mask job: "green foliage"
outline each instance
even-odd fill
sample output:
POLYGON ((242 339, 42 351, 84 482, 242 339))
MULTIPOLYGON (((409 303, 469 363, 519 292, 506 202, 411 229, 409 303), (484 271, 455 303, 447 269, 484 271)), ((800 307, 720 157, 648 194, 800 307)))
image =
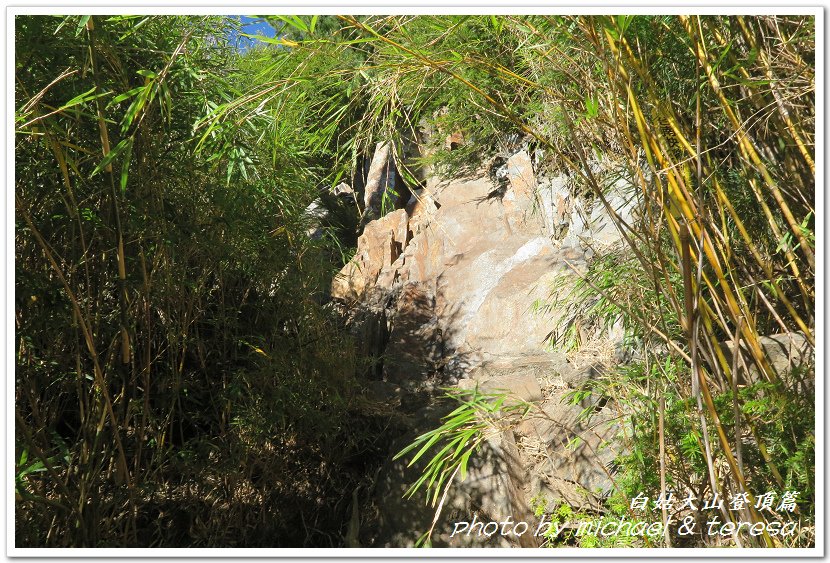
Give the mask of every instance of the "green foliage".
POLYGON ((418 450, 407 465, 411 467, 429 452, 437 450, 427 462, 420 477, 405 493, 405 497, 411 497, 423 490, 430 505, 437 508, 432 527, 422 537, 419 543, 428 541, 442 509, 447 492, 459 474, 461 482, 466 479, 468 466, 471 458, 492 433, 497 432, 504 421, 502 417, 527 411, 529 405, 514 402, 506 404, 507 394, 482 394, 477 387, 471 390, 449 391, 446 396, 462 404, 442 418, 440 426, 421 435, 394 456, 396 460, 418 450))
MULTIPOLYGON (((658 409, 658 396, 665 401, 666 468, 667 490, 681 496, 691 493, 712 496, 713 492, 701 478, 708 471, 701 435, 701 428, 694 399, 681 396, 678 385, 690 376, 681 362, 667 358, 663 365, 652 364, 649 372, 644 363, 632 363, 605 377, 588 382, 580 389, 571 393, 571 400, 577 402, 590 395, 614 398, 626 415, 624 427, 631 428, 625 439, 627 453, 616 459, 619 471, 615 478, 616 489, 606 501, 609 516, 622 515, 633 497, 641 493, 655 499, 661 492, 659 467, 658 409), (649 389, 658 389, 657 396, 649 389)), ((772 491, 799 491, 799 507, 803 514, 814 514, 815 490, 813 421, 815 416, 813 399, 781 385, 758 382, 739 388, 738 402, 740 406, 742 435, 735 439, 736 424, 733 408, 736 399, 731 392, 720 393, 713 398, 720 423, 729 431, 733 440, 741 439, 744 474, 751 491, 756 494, 772 491), (784 480, 778 483, 773 468, 781 468, 784 480)), ((725 490, 732 492, 738 489, 736 484, 723 474, 725 490)), ((705 411, 706 423, 711 430, 715 423, 711 415, 705 411)))
POLYGON ((571 505, 564 501, 557 501, 550 510, 546 511, 546 499, 540 497, 531 499, 531 507, 538 518, 544 517, 545 521, 553 524, 544 535, 541 547, 546 548, 613 548, 642 547, 650 545, 649 538, 632 534, 630 527, 622 533, 604 535, 598 531, 605 525, 627 520, 626 506, 617 503, 615 496, 606 501, 607 511, 603 514, 597 514, 584 509, 575 510, 571 505))
POLYGON ((224 17, 156 16, 19 16, 16 21, 16 358, 16 545, 45 547, 158 546, 266 546, 337 542, 342 508, 337 494, 362 476, 346 469, 329 478, 317 470, 376 456, 384 441, 368 437, 377 421, 354 415, 356 359, 336 317, 324 304, 337 245, 307 239, 302 211, 317 195, 317 184, 328 161, 319 140, 303 131, 314 123, 297 105, 284 115, 256 107, 241 122, 212 120, 218 110, 264 79, 251 71, 263 53, 236 54, 222 39, 237 23, 224 17), (290 526, 312 507, 321 530, 301 537, 290 526))
MULTIPOLYGON (((572 276, 561 276, 551 286, 549 300, 536 303, 535 312, 562 311, 561 319, 549 339, 549 345, 569 351, 579 349, 581 333, 594 334, 608 333, 618 322, 623 326, 625 344, 630 348, 656 338, 654 328, 676 340, 683 333, 677 318, 669 306, 664 295, 656 292, 652 282, 643 271, 637 258, 626 250, 615 250, 599 256, 589 264, 588 270, 574 280, 572 276)), ((673 275, 672 282, 677 283, 678 277, 673 275)))

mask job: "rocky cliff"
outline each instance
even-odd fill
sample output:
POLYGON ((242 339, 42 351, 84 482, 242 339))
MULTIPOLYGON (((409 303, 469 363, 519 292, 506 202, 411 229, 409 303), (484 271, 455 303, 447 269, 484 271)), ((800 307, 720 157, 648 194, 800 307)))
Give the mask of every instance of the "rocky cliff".
MULTIPOLYGON (((436 388, 446 385, 509 393, 536 406, 522 422, 489 441, 469 476, 448 501, 444 521, 480 514, 489 518, 517 517, 529 510, 531 497, 551 502, 562 498, 575 505, 592 505, 610 486, 612 476, 608 466, 615 456, 613 414, 596 416, 589 426, 577 419, 585 406, 562 404, 566 392, 601 368, 601 357, 567 358, 548 342, 559 319, 556 312, 537 305, 550 300, 552 287, 567 288, 567 281, 585 270, 590 259, 621 240, 603 205, 576 197, 574 183, 567 177, 537 178, 527 151, 518 151, 496 173, 446 180, 430 176, 425 187, 415 192, 407 205, 365 225, 354 259, 335 278, 331 295, 350 306, 352 328, 368 357, 373 357, 371 391, 379 400, 401 402, 412 415, 413 435, 435 425, 443 411, 433 399, 436 388)), ((399 497, 418 476, 402 462, 390 463, 380 475, 375 494, 380 514, 376 545, 410 546, 431 523, 432 511, 418 498, 408 501, 399 497)), ((636 202, 625 181, 610 184, 608 199, 617 213, 630 219, 636 202)), ((463 545, 464 541, 447 537, 447 526, 437 526, 433 545, 463 545)), ((593 342, 604 342, 606 351, 620 335, 584 335, 593 342)), ((506 540, 493 538, 487 545, 506 544, 506 540)))

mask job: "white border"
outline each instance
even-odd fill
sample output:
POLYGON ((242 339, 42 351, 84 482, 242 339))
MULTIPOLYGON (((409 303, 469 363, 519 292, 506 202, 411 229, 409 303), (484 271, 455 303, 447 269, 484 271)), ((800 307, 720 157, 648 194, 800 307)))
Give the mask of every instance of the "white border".
POLYGON ((816 257, 816 319, 815 336, 816 366, 815 370, 816 390, 816 430, 815 434, 816 444, 816 481, 815 492, 817 501, 815 518, 816 536, 816 551, 825 557, 826 507, 826 470, 825 466, 826 392, 825 386, 826 362, 825 304, 826 280, 825 260, 826 244, 826 213, 825 190, 826 186, 825 165, 826 149, 825 138, 825 100, 826 92, 825 55, 826 51, 825 32, 825 11, 821 9, 816 12, 816 57, 815 61, 816 75, 816 113, 815 156, 816 160, 815 209, 817 214, 815 251, 816 257))
POLYGON ((81 14, 102 15, 111 15, 116 13, 168 15, 209 15, 262 14, 264 9, 273 13, 275 9, 299 15, 358 13, 362 15, 439 15, 480 14, 508 15, 512 14, 589 15, 621 14, 626 15, 672 15, 679 14, 702 15, 811 15, 823 23, 823 8, 808 4, 800 3, 790 7, 760 2, 752 5, 723 5, 714 1, 700 7, 668 6, 647 1, 639 2, 639 6, 626 6, 620 10, 610 6, 584 5, 552 5, 543 1, 524 1, 513 7, 487 2, 479 2, 473 5, 462 2, 442 2, 438 0, 424 0, 415 4, 400 3, 392 5, 388 2, 374 1, 352 4, 325 3, 299 6, 285 3, 254 3, 238 6, 201 4, 192 6, 164 3, 159 0, 149 0, 145 3, 117 5, 106 2, 92 0, 82 7, 59 3, 30 3, 24 6, 10 5, 6 7, 8 15, 77 15, 81 14))
POLYGON ((115 557, 216 558, 263 557, 296 558, 346 557, 368 558, 457 557, 494 558, 559 557, 600 558, 617 557, 658 558, 766 557, 785 558, 823 557, 825 548, 824 398, 825 386, 824 260, 825 224, 824 218, 825 154, 824 132, 825 58, 824 8, 813 5, 782 6, 763 4, 724 6, 717 2, 700 2, 697 7, 670 7, 647 1, 617 9, 613 6, 552 6, 546 2, 527 1, 510 8, 493 2, 455 3, 427 0, 411 5, 372 1, 346 6, 336 3, 324 3, 301 7, 287 3, 253 3, 243 6, 212 5, 170 6, 157 0, 151 0, 141 5, 122 5, 93 1, 83 8, 56 2, 25 6, 6 6, 6 136, 6 187, 5 240, 2 265, 5 276, 3 339, 6 361, 6 449, 7 485, 4 491, 6 499, 6 557, 49 557, 110 558, 115 557), (178 14, 209 15, 273 13, 277 10, 301 15, 333 13, 390 14, 414 15, 421 14, 616 14, 647 15, 670 14, 813 15, 816 23, 816 220, 816 464, 816 547, 800 549, 652 548, 624 549, 613 548, 603 549, 565 548, 561 549, 447 548, 425 550, 409 548, 387 549, 368 548, 350 549, 289 548, 281 549, 218 549, 196 548, 174 549, 87 549, 14 548, 14 410, 12 401, 15 395, 14 312, 14 167, 14 15, 82 14, 178 14))
POLYGON ((5 113, 6 133, 4 137, 4 150, 6 169, 6 175, 3 258, 2 264, 5 286, 3 310, 4 317, 2 325, 4 353, 6 368, 6 388, 4 404, 6 411, 6 429, 4 445, 6 464, 7 485, 4 489, 7 554, 12 555, 14 536, 14 466, 14 415, 15 379, 12 375, 16 371, 14 347, 14 273, 15 269, 14 256, 14 192, 15 188, 14 143, 15 128, 13 121, 15 113, 14 109, 14 17, 6 13, 6 62, 5 113))

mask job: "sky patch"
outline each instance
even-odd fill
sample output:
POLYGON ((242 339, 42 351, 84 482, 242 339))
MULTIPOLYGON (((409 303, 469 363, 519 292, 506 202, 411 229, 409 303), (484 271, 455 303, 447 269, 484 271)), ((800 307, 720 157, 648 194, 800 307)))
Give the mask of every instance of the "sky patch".
POLYGON ((244 52, 261 42, 253 38, 245 35, 259 35, 271 38, 275 37, 276 31, 269 23, 259 16, 250 16, 236 15, 231 17, 240 21, 241 25, 239 31, 233 30, 228 36, 228 40, 230 44, 236 47, 239 51, 244 52))

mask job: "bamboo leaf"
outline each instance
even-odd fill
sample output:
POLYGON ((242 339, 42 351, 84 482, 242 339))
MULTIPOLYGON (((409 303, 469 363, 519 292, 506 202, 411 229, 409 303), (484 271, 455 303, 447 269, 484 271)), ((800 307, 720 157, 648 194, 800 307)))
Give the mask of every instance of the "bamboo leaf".
POLYGON ((131 137, 126 139, 128 142, 125 151, 125 155, 122 164, 120 179, 120 188, 123 196, 126 192, 126 188, 128 180, 129 168, 131 160, 133 144, 133 138, 131 137))
POLYGON ((79 36, 86 26, 91 16, 87 15, 85 16, 81 16, 78 23, 76 28, 75 35, 77 37, 79 36))
POLYGON ((465 452, 461 457, 460 464, 460 472, 462 481, 466 479, 467 470, 467 466, 470 458, 475 448, 471 448, 465 452))
POLYGON ((125 100, 135 96, 139 93, 144 90, 145 86, 140 86, 118 95, 111 100, 107 107, 110 107, 125 100))
POLYGON ((155 83, 151 82, 144 86, 130 105, 125 113, 124 117, 122 120, 121 131, 122 135, 126 133, 138 114, 142 111, 149 100, 155 83))
MULTIPOLYGON (((79 104, 94 99, 98 96, 91 95, 96 91, 97 87, 94 86, 87 91, 73 98, 61 106, 59 110, 64 110, 79 104)), ((102 96, 106 94, 100 94, 99 96, 102 96)))
POLYGON ((239 35, 243 37, 251 38, 263 43, 282 46, 290 47, 294 48, 299 47, 299 43, 284 37, 277 38, 254 34, 239 33, 239 35))
POLYGON ((423 455, 427 451, 440 439, 441 435, 436 432, 426 443, 413 458, 407 466, 411 466, 419 460, 423 455))
POLYGON ((102 160, 95 168, 89 177, 93 177, 102 171, 125 150, 132 145, 132 138, 126 138, 119 142, 102 160))

